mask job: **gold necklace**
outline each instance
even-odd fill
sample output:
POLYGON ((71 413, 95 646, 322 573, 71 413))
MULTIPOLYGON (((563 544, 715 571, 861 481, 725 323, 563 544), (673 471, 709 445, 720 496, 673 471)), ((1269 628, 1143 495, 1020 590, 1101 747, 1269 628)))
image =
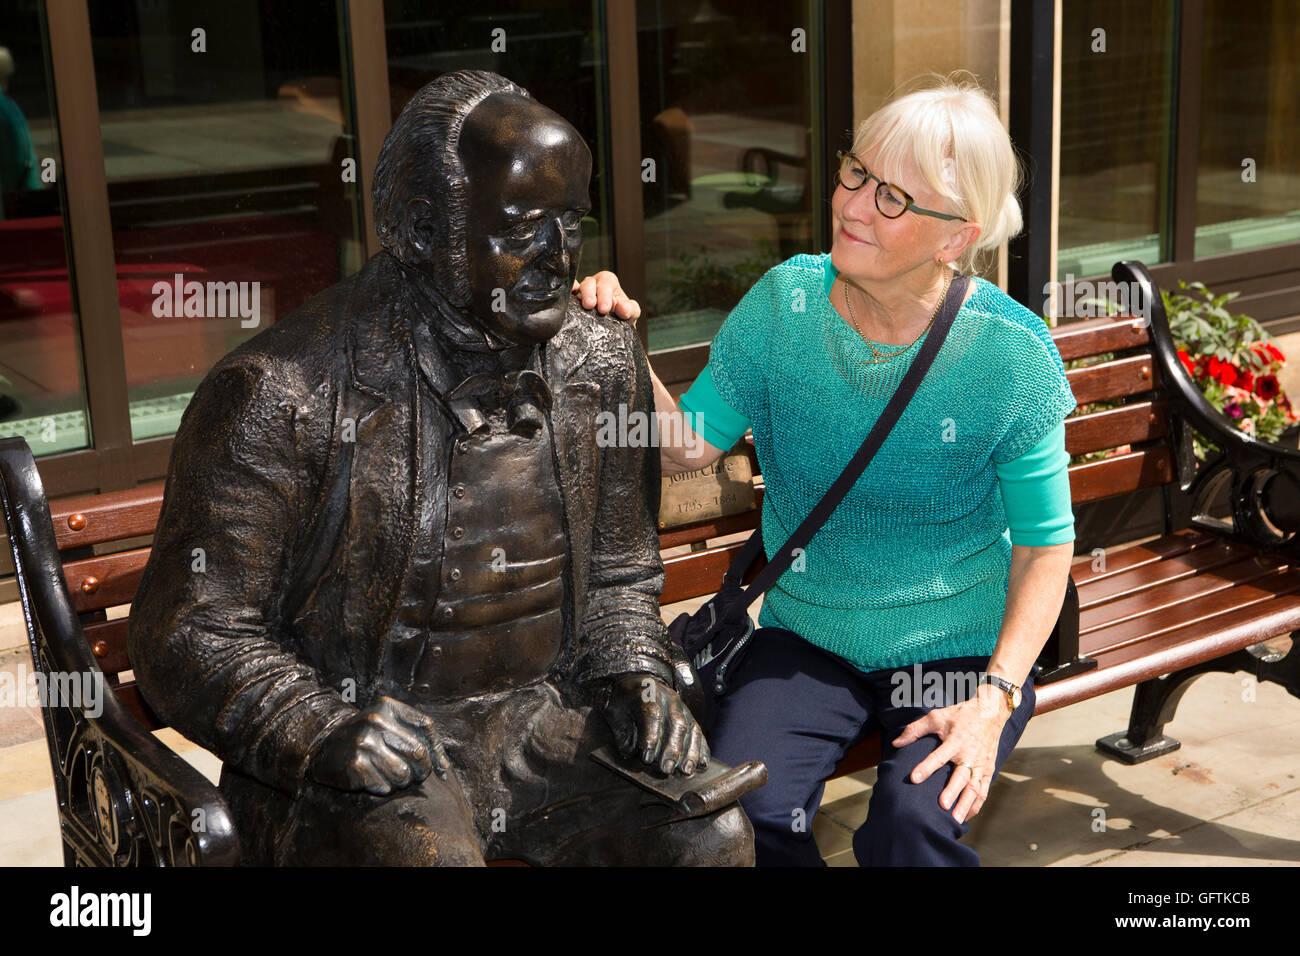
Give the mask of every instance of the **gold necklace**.
POLYGON ((852 323, 855 329, 872 351, 875 360, 863 364, 878 364, 888 362, 893 358, 910 350, 930 329, 946 298, 951 279, 952 269, 943 266, 944 272, 943 290, 927 324, 912 342, 902 348, 892 352, 881 352, 863 332, 858 323, 849 296, 847 281, 843 283, 843 292, 846 305, 852 323))

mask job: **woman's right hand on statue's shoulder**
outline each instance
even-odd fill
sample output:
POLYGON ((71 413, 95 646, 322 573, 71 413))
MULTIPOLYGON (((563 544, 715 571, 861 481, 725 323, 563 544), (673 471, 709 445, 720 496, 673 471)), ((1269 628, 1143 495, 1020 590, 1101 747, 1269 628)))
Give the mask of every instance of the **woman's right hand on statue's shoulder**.
POLYGON ((573 292, 579 296, 580 303, 584 309, 594 309, 601 314, 610 314, 635 324, 641 313, 639 303, 624 292, 615 273, 608 271, 602 271, 574 283, 573 292))

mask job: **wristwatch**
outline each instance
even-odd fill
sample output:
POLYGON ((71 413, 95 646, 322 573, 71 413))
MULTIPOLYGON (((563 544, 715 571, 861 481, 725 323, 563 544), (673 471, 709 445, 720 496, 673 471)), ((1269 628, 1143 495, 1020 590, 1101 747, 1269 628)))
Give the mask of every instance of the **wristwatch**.
POLYGON ((991 684, 1003 690, 1007 695, 1008 701, 1013 712, 1019 707, 1022 699, 1021 688, 1007 680, 992 674, 984 673, 979 677, 978 685, 991 684))

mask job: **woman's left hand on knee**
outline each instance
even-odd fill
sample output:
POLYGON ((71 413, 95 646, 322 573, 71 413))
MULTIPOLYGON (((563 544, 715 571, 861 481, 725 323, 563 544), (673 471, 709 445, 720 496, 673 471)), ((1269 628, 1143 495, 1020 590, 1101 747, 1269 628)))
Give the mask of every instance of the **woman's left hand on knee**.
POLYGON ((906 726, 901 734, 892 743, 894 747, 902 748, 930 734, 936 734, 942 742, 916 766, 909 778, 914 783, 921 783, 950 762, 956 766, 939 799, 940 805, 951 811, 955 820, 961 823, 978 813, 987 797, 995 768, 1000 739, 1009 714, 992 709, 978 697, 952 706, 934 709, 906 726))

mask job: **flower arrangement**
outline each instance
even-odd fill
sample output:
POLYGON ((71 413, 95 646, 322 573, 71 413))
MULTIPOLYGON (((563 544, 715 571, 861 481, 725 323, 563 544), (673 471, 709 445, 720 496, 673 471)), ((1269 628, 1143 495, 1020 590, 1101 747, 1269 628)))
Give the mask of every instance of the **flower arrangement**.
MULTIPOLYGON (((1279 385, 1278 375, 1286 359, 1263 328, 1249 316, 1230 313, 1226 307, 1239 293, 1213 295, 1201 282, 1179 282, 1176 292, 1162 290, 1162 296, 1180 361, 1205 397, 1234 427, 1263 441, 1277 443, 1283 432, 1300 421, 1300 417, 1279 385)), ((1208 448, 1198 439, 1196 450, 1198 457, 1206 459, 1208 448)))

